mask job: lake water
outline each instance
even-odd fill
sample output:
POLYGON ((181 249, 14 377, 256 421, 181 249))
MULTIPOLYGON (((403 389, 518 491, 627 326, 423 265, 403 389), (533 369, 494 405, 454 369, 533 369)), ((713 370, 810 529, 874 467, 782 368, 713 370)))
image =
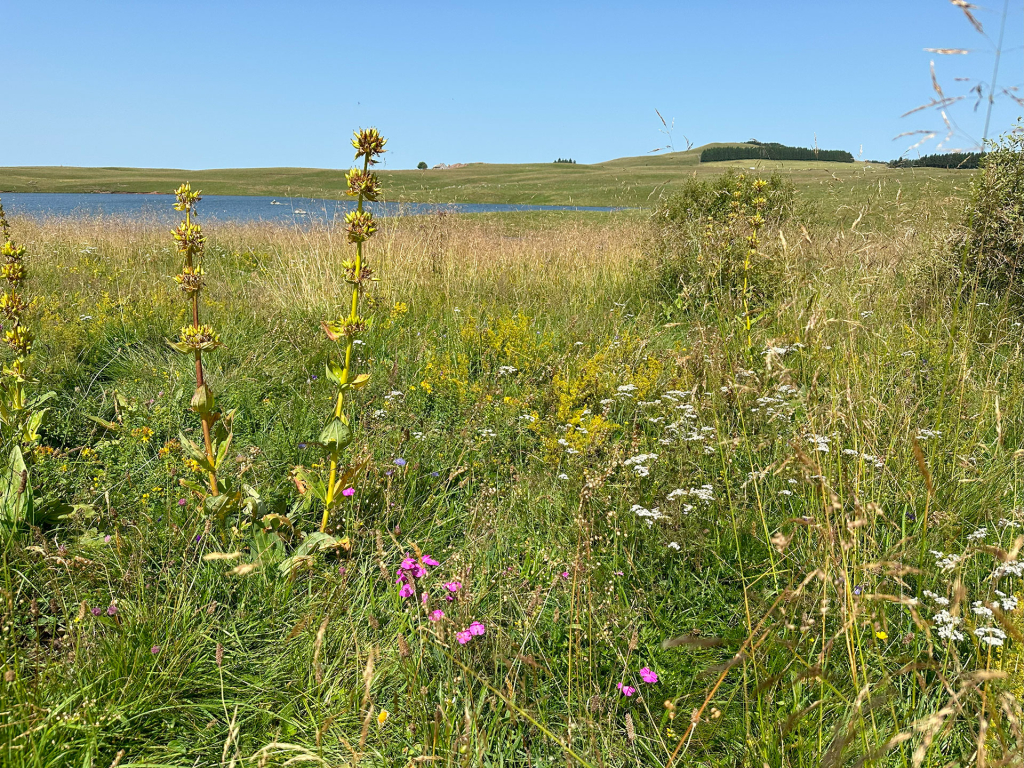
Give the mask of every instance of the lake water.
MULTIPOLYGON (((8 214, 38 217, 61 217, 80 218, 102 216, 141 218, 171 223, 177 221, 181 215, 172 208, 175 196, 167 194, 37 193, 2 193, 0 198, 8 214)), ((219 195, 203 195, 199 210, 201 221, 244 222, 262 221, 303 224, 313 221, 324 222, 342 218, 346 212, 355 209, 355 201, 301 198, 219 195)), ((617 208, 554 205, 394 203, 368 203, 373 214, 380 216, 409 216, 429 214, 439 211, 467 213, 549 211, 613 211, 617 208)))

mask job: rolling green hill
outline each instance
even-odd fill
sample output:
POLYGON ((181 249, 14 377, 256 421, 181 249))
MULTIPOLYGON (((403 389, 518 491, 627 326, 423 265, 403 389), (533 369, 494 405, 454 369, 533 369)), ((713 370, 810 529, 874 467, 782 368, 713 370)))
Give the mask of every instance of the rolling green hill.
MULTIPOLYGON (((383 184, 390 200, 413 202, 444 202, 644 206, 681 183, 690 175, 718 174, 731 167, 768 173, 776 170, 790 175, 797 187, 814 195, 820 190, 851 189, 890 180, 907 181, 915 188, 924 183, 952 189, 954 182, 966 182, 966 172, 941 169, 890 169, 875 163, 841 163, 806 161, 730 161, 700 164, 700 150, 730 144, 710 144, 690 150, 660 155, 620 158, 592 165, 556 163, 498 164, 476 163, 449 169, 380 171, 383 184)), ((341 198, 345 191, 344 169, 258 168, 195 170, 104 167, 106 168, 48 167, 0 167, 0 192, 73 192, 168 193, 185 179, 209 194, 223 194, 341 198)))

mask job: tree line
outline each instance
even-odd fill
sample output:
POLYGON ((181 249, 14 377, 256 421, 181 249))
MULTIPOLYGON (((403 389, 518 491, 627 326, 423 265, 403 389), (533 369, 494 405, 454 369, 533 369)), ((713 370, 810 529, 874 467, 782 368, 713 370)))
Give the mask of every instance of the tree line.
POLYGON ((916 159, 900 158, 890 161, 887 167, 894 168, 928 167, 954 169, 977 169, 983 154, 975 152, 971 153, 951 152, 952 153, 926 155, 916 159))
POLYGON ((801 160, 843 162, 853 163, 854 159, 850 152, 843 150, 823 150, 789 146, 776 143, 765 143, 751 141, 739 146, 708 147, 700 153, 700 163, 733 160, 757 159, 766 160, 801 160))

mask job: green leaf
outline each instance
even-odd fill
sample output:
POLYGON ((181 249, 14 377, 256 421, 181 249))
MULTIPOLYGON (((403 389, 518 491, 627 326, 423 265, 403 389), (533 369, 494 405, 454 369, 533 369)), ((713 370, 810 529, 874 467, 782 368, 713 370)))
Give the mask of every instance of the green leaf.
POLYGON ((204 385, 196 388, 190 402, 191 408, 199 414, 204 414, 213 411, 215 407, 215 399, 213 393, 208 386, 204 385))
POLYGON ((184 451, 204 469, 209 472, 214 471, 214 468, 204 451, 197 445, 187 438, 183 433, 179 432, 179 441, 184 451))
POLYGON ((226 437, 218 446, 217 445, 215 466, 218 470, 222 465, 226 457, 233 438, 233 433, 229 431, 226 437))
POLYGON ((116 431, 120 429, 121 425, 114 422, 110 422, 95 416, 90 415, 86 415, 86 418, 96 423, 110 431, 116 431))
POLYGON ((333 418, 322 431, 319 438, 319 442, 331 450, 336 452, 344 449, 351 443, 353 438, 351 430, 348 425, 338 418, 333 418))
POLYGON ((339 386, 343 386, 343 382, 344 370, 340 365, 332 360, 328 360, 326 364, 326 375, 328 379, 339 386))
POLYGON ((17 526, 33 518, 34 512, 33 494, 28 470, 20 446, 14 445, 7 463, 0 472, 0 521, 11 526, 17 526))

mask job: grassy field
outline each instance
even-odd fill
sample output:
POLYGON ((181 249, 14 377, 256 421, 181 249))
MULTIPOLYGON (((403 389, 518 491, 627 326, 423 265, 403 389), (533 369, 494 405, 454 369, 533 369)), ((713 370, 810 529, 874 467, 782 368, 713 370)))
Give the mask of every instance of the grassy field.
MULTIPOLYGON (((319 325, 342 311, 349 246, 333 228, 217 225, 208 228, 204 314, 225 343, 205 356, 221 408, 239 408, 229 465, 286 524, 265 535, 263 518, 236 517, 220 532, 180 480, 203 477, 181 447, 179 431, 198 441, 192 363, 164 343, 187 320, 174 245, 164 228, 118 220, 14 220, 37 302, 36 387, 57 392, 33 465, 37 484, 76 506, 70 518, 7 540, 0 572, 0 763, 6 766, 538 766, 1021 766, 1024 669, 1019 558, 1024 511, 1024 363, 1018 310, 961 278, 962 253, 953 244, 964 206, 953 175, 853 166, 787 168, 798 183, 796 217, 762 232, 756 267, 766 267, 753 312, 729 293, 680 300, 675 242, 645 213, 433 216, 387 221, 368 249, 377 278, 374 322, 357 357, 374 378, 358 395, 352 464, 366 464, 343 511, 350 547, 294 559, 320 512, 290 476, 294 465, 323 466, 314 442, 335 397, 323 363, 338 351, 319 325), (415 586, 423 601, 400 597, 395 569, 421 554, 433 559, 415 586), (475 621, 485 632, 456 640, 475 621)), ((525 166, 384 174, 389 195, 406 198, 634 204, 685 172, 713 172, 680 155, 586 166, 525 166)), ((241 172, 187 174, 210 192, 337 193, 340 174, 295 171, 240 187, 241 172)), ((138 176, 28 169, 20 182, 70 191, 123 182, 138 191, 173 188, 183 175, 138 176)), ((741 223, 677 233, 679 243, 699 243, 699 269, 744 233, 741 223)))
MULTIPOLYGON (((618 159, 590 166, 551 163, 504 165, 472 163, 463 168, 380 172, 388 200, 415 202, 511 203, 528 204, 571 204, 591 206, 652 206, 661 194, 675 190, 691 175, 721 174, 726 167, 769 173, 776 170, 786 174, 811 198, 824 199, 838 196, 846 202, 865 200, 879 184, 924 191, 928 195, 945 195, 968 182, 969 172, 940 169, 891 169, 876 163, 774 162, 743 161, 699 164, 700 147, 684 152, 618 159)), ((185 178, 209 194, 307 196, 334 199, 345 196, 345 170, 281 168, 232 169, 192 171, 163 169, 41 167, 0 167, 0 192, 103 192, 168 193, 185 178)))

